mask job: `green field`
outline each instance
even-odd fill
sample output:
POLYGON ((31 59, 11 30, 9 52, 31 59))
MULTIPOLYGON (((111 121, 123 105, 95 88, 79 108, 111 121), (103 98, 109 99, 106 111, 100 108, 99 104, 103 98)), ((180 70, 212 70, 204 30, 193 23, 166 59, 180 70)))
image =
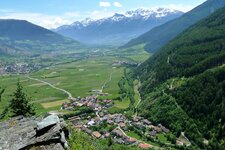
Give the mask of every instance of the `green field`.
POLYGON ((124 132, 130 137, 132 137, 138 140, 141 140, 141 137, 137 134, 134 132, 130 131, 128 132, 124 132))
MULTIPOLYGON (((118 82, 124 74, 124 67, 116 67, 112 64, 117 61, 135 61, 142 62, 149 57, 143 49, 140 46, 131 50, 123 49, 124 50, 103 49, 98 53, 94 53, 91 51, 86 52, 86 54, 82 54, 82 59, 76 60, 73 61, 69 56, 66 60, 67 55, 63 55, 61 60, 57 57, 54 64, 52 60, 53 58, 48 58, 46 55, 46 63, 42 58, 42 63, 51 65, 33 73, 28 76, 43 81, 50 83, 56 87, 63 89, 71 93, 75 97, 82 97, 90 95, 90 90, 101 90, 104 84, 103 92, 109 93, 109 96, 100 98, 114 99, 119 97, 118 90, 119 92, 118 82)), ((16 83, 19 78, 22 84, 27 95, 31 97, 32 101, 35 105, 39 114, 47 112, 53 110, 59 110, 61 103, 65 101, 69 97, 63 92, 53 88, 46 84, 39 81, 32 80, 28 78, 24 75, 6 75, 0 77, 0 86, 6 89, 2 97, 2 101, 0 103, 0 114, 8 104, 12 94, 16 87, 16 83)), ((114 100, 115 105, 114 109, 120 110, 129 107, 130 100, 126 99, 122 101, 114 100)), ((73 54, 68 54, 68 56, 72 55, 73 54)))

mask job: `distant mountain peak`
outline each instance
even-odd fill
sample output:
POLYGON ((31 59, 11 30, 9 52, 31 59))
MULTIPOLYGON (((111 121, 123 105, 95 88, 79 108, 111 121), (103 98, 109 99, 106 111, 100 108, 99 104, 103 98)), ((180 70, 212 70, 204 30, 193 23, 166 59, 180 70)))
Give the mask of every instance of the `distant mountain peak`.
POLYGON ((125 18, 126 16, 122 14, 116 13, 111 17, 107 19, 111 19, 113 21, 120 21, 120 20, 125 18))
POLYGON ((154 17, 157 18, 164 17, 168 15, 178 13, 182 14, 183 12, 173 9, 166 8, 160 7, 156 7, 154 8, 147 9, 145 8, 139 8, 135 10, 128 11, 124 13, 115 13, 113 16, 104 18, 97 20, 95 20, 91 18, 87 18, 81 21, 76 21, 70 26, 77 26, 77 27, 81 26, 85 27, 93 23, 94 23, 98 22, 96 23, 100 24, 105 21, 107 20, 116 21, 120 21, 120 20, 128 18, 129 19, 133 18, 134 19, 138 18, 142 18, 146 20, 147 19, 151 17, 154 18, 154 17))
POLYGON ((135 10, 127 11, 125 14, 126 17, 144 17, 145 19, 151 17, 163 17, 169 14, 174 13, 180 13, 178 12, 182 13, 182 12, 177 10, 166 8, 159 7, 155 7, 155 8, 148 9, 144 8, 140 8, 135 10))
POLYGON ((84 25, 82 26, 87 26, 93 22, 96 21, 90 18, 87 18, 83 20, 80 22, 84 25))
POLYGON ((122 13, 116 13, 112 16, 96 20, 91 18, 87 18, 81 21, 77 21, 70 25, 61 26, 55 30, 59 33, 77 40, 83 43, 91 44, 110 45, 119 45, 123 44, 127 42, 131 39, 136 37, 154 27, 181 16, 184 13, 179 11, 163 8, 145 9, 141 8, 139 9, 133 10, 122 13))

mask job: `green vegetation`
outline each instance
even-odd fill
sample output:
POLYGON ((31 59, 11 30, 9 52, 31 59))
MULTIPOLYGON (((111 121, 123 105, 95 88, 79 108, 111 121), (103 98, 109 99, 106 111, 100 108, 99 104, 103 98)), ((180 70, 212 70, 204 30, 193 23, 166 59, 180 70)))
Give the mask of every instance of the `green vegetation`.
POLYGON ((89 135, 85 134, 82 132, 77 130, 73 130, 73 132, 71 134, 68 142, 71 149, 74 150, 94 150, 98 149, 96 148, 97 144, 94 143, 94 142, 89 135))
POLYGON ((157 134, 157 138, 160 142, 167 143, 168 143, 167 137, 163 134, 157 134))
POLYGON ((6 20, 0 20, 0 44, 5 46, 0 46, 0 53, 2 53, 6 55, 19 55, 24 56, 24 54, 28 55, 33 55, 42 53, 46 53, 46 51, 53 51, 51 50, 57 51, 68 50, 73 49, 80 46, 78 42, 73 40, 41 27, 28 22, 23 20, 10 20, 4 19, 6 20))
POLYGON ((136 76, 139 77, 142 83, 140 90, 143 101, 138 109, 143 116, 154 122, 162 124, 170 128, 177 137, 179 137, 182 131, 192 143, 192 149, 223 149, 225 142, 224 136, 225 130, 225 118, 224 120, 225 112, 225 101, 224 97, 225 90, 224 86, 225 78, 224 79, 225 70, 224 66, 225 60, 225 7, 190 28, 176 38, 140 66, 136 71, 136 76), (205 139, 209 141, 208 145, 203 142, 205 139))
POLYGON ((120 49, 120 51, 119 49, 121 55, 122 53, 124 57, 125 56, 138 63, 141 63, 146 60, 151 56, 151 54, 145 51, 144 46, 146 45, 142 44, 140 44, 129 48, 120 49))
POLYGON ((4 93, 5 89, 2 89, 0 86, 0 101, 1 103, 2 95, 4 93))
MULTIPOLYGON (((81 96, 82 97, 92 94, 90 91, 93 90, 99 90, 103 88, 103 93, 109 93, 109 96, 99 96, 100 99, 110 99, 114 100, 115 107, 112 108, 112 112, 118 112, 125 109, 129 107, 130 103, 129 97, 123 100, 124 101, 119 101, 119 90, 118 83, 124 73, 124 68, 128 66, 114 66, 113 64, 118 61, 135 62, 133 59, 129 58, 131 56, 146 56, 144 50, 135 50, 129 53, 128 51, 124 50, 120 51, 119 49, 105 48, 101 48, 99 52, 95 52, 95 49, 91 48, 87 49, 79 49, 75 51, 65 51, 61 54, 51 56, 44 54, 34 58, 21 57, 21 61, 29 64, 37 63, 43 65, 44 68, 40 70, 33 72, 28 76, 45 81, 50 83, 57 87, 64 89, 68 91, 75 97, 81 96), (105 85, 104 88, 101 86, 105 85)), ((55 110, 59 110, 61 101, 62 103, 67 99, 68 95, 66 95, 61 91, 55 89, 44 83, 34 80, 29 79, 24 76, 12 75, 5 75, 0 77, 1 87, 5 88, 5 91, 2 95, 2 100, 0 103, 0 114, 8 104, 11 97, 12 92, 16 90, 16 82, 19 77, 21 82, 24 88, 24 90, 28 95, 32 95, 32 102, 37 109, 37 115, 42 115, 49 111, 55 110), (48 107, 44 108, 45 105, 48 105, 48 107)), ((4 56, 3 62, 8 65, 16 61, 20 61, 16 59, 12 58, 8 59, 4 56)))
POLYGON ((124 149, 131 150, 139 150, 139 148, 135 146, 129 146, 117 144, 112 142, 111 138, 107 139, 101 139, 103 140, 97 139, 93 139, 88 135, 80 131, 76 130, 72 130, 72 132, 69 141, 69 145, 72 150, 120 150, 124 149))
MULTIPOLYGON (((11 101, 10 101, 8 106, 6 106, 0 116, 0 119, 2 119, 6 116, 17 116, 21 115, 26 116, 31 116, 35 115, 35 110, 34 106, 30 103, 30 98, 24 93, 23 88, 19 80, 18 80, 17 84, 17 88, 15 92, 13 93, 11 101)), ((4 92, 4 90, 1 91, 4 92)))
POLYGON ((15 92, 13 93, 13 97, 10 102, 9 107, 10 110, 12 114, 12 116, 20 116, 18 115, 28 116, 35 115, 35 111, 33 106, 30 102, 30 98, 23 92, 23 88, 19 81, 18 80, 17 87, 17 88, 15 92))
POLYGON ((124 132, 130 137, 132 137, 138 140, 142 139, 141 138, 139 135, 134 132, 130 131, 131 132, 124 132))
POLYGON ((124 72, 124 78, 123 76, 121 80, 120 80, 118 84, 120 89, 119 91, 120 97, 121 102, 129 100, 130 102, 129 101, 129 106, 126 107, 132 112, 134 112, 135 107, 135 103, 136 101, 134 95, 135 95, 134 88, 134 80, 132 76, 132 72, 129 70, 125 69, 124 72))

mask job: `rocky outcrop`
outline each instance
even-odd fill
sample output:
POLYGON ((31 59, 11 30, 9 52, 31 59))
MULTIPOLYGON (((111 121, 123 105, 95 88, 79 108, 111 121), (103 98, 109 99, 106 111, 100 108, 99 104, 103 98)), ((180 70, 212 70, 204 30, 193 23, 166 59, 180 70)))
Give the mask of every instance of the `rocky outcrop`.
POLYGON ((66 125, 64 121, 59 119, 59 117, 55 115, 51 115, 43 119, 37 118, 26 118, 22 116, 20 116, 13 118, 8 121, 0 123, 0 150, 17 150, 24 149, 53 150, 63 150, 68 147, 67 146, 66 136, 67 134, 66 125))

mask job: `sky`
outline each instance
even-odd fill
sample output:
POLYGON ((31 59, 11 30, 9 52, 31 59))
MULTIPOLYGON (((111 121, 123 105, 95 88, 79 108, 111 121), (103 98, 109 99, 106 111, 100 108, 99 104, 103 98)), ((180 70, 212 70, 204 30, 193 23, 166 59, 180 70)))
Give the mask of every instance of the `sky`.
POLYGON ((44 27, 50 29, 58 27, 62 25, 68 24, 85 19, 85 18, 98 19, 111 16, 115 13, 123 13, 129 10, 135 10, 133 9, 144 8, 148 9, 155 7, 163 7, 170 8, 186 12, 192 9, 207 0, 0 0, 0 19, 20 19, 29 21, 33 23, 44 27))

